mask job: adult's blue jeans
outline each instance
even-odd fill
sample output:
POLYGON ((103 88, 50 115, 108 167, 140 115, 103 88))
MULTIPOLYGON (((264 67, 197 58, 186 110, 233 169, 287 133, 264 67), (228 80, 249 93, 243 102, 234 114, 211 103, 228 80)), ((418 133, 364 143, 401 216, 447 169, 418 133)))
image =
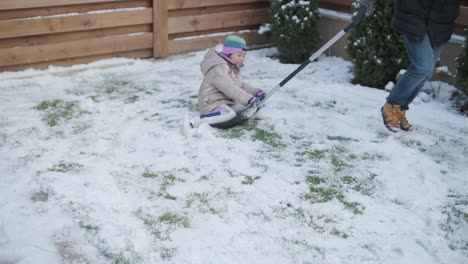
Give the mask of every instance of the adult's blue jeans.
POLYGON ((418 94, 426 81, 431 78, 431 77, 444 45, 433 48, 427 35, 422 40, 411 37, 403 36, 406 52, 411 65, 401 77, 386 99, 388 103, 399 105, 401 109, 408 110, 410 104, 418 94))

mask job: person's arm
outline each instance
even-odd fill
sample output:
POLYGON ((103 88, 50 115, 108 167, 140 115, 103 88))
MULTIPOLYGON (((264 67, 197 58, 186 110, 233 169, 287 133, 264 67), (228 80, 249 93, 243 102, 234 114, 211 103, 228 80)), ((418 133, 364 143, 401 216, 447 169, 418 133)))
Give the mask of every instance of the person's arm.
POLYGON ((257 88, 254 87, 249 84, 249 83, 242 81, 241 84, 241 88, 247 92, 253 95, 257 94, 261 89, 257 88))
POLYGON ((248 105, 249 101, 252 97, 252 95, 242 89, 242 88, 235 84, 231 77, 229 75, 230 70, 228 65, 219 65, 214 67, 209 74, 213 74, 212 81, 211 79, 211 84, 218 89, 224 94, 235 101, 240 103, 244 105, 248 105))

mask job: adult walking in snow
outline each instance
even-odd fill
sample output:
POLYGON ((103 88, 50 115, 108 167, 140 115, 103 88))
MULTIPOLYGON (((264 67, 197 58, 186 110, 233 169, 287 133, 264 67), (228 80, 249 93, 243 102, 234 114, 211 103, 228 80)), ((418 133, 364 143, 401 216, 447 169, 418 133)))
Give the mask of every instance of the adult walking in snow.
MULTIPOLYGON (((406 112, 409 108, 409 104, 413 101, 424 84, 431 77, 444 46, 449 40, 453 32, 454 24, 454 20, 458 17, 460 4, 459 0, 395 0, 396 4, 392 24, 394 30, 402 34, 407 55, 411 64, 404 74, 400 78, 391 92, 381 110, 384 123, 389 130, 396 132, 396 128, 406 131, 412 130, 412 126, 408 121, 406 117, 406 112)), ((368 5, 372 5, 375 0, 361 0, 368 5)))

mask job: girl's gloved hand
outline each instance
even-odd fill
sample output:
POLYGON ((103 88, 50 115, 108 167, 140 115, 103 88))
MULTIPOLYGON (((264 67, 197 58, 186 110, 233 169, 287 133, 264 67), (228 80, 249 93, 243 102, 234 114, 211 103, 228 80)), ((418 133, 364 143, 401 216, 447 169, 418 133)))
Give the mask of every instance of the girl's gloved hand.
POLYGON ((261 100, 262 100, 266 97, 266 93, 263 91, 262 90, 258 91, 255 95, 255 97, 257 97, 261 100))
POLYGON ((256 106, 261 102, 261 99, 258 97, 254 96, 250 98, 248 102, 248 105, 251 106, 255 107, 256 106))

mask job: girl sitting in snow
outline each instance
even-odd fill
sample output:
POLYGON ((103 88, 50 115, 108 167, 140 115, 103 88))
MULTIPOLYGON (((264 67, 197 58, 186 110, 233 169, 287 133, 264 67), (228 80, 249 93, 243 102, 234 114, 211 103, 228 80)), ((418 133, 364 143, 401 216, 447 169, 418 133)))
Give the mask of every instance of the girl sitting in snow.
POLYGON ((198 126, 202 123, 213 124, 222 123, 230 120, 236 116, 238 112, 243 110, 247 106, 252 105, 256 105, 267 95, 262 90, 253 87, 242 80, 240 73, 240 67, 242 67, 246 54, 246 43, 243 38, 236 36, 228 36, 224 42, 222 52, 218 53, 213 49, 209 50, 201 63, 201 70, 204 75, 198 94, 198 108, 201 114, 192 118, 186 115, 184 119, 184 127, 189 127, 193 128, 198 126))

